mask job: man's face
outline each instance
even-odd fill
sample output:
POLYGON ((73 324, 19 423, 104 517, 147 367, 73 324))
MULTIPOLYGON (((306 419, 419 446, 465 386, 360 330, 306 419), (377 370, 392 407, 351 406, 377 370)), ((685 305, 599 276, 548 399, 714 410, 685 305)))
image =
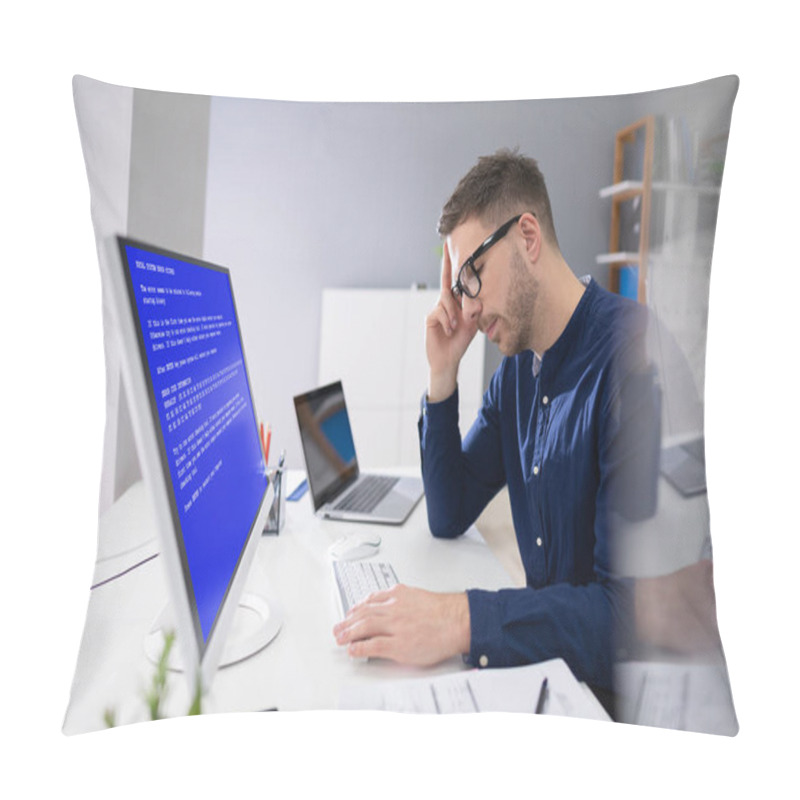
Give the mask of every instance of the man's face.
MULTIPOLYGON (((529 270, 519 229, 516 224, 506 236, 477 259, 475 266, 481 280, 481 290, 476 298, 462 297, 462 308, 465 318, 477 321, 478 326, 504 355, 510 356, 532 348, 535 309, 539 292, 537 282, 529 270)), ((493 231, 476 219, 471 219, 456 227, 449 238, 454 281, 462 264, 493 231)))

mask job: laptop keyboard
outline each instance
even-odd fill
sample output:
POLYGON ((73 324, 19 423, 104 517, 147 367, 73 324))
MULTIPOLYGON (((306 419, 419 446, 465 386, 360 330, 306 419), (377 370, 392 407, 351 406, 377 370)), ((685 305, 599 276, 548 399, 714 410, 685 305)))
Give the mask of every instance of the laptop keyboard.
POLYGON ((370 513, 388 493, 398 481, 398 477, 370 475, 366 477, 362 482, 334 506, 335 510, 363 513, 370 513))

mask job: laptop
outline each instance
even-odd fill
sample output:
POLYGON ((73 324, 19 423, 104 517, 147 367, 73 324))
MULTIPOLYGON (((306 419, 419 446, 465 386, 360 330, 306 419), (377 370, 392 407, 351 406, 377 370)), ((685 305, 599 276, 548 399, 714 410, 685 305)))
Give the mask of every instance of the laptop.
POLYGON ((405 521, 424 493, 422 481, 417 477, 390 476, 360 473, 341 380, 333 383, 294 397, 295 408, 304 454, 309 486, 315 513, 325 519, 369 522, 400 525, 405 521))
POLYGON ((689 497, 706 492, 705 452, 703 436, 683 443, 664 448, 661 452, 661 472, 674 487, 685 497, 689 497))

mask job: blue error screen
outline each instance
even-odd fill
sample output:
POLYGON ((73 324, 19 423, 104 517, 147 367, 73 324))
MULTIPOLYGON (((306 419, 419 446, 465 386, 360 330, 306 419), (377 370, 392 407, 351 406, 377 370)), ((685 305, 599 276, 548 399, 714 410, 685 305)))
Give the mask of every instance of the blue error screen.
POLYGON ((179 524, 177 535, 204 643, 208 639, 261 505, 267 481, 228 271, 125 244, 126 257, 163 449, 162 456, 168 465, 173 501, 179 524))

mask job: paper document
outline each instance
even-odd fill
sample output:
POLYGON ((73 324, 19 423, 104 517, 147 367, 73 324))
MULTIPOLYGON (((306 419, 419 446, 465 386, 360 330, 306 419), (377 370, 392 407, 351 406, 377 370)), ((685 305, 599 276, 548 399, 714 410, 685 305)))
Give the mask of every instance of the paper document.
POLYGON ((619 719, 624 722, 673 729, 735 736, 738 727, 725 664, 707 664, 648 662, 626 662, 616 666, 615 680, 618 696, 619 719))
POLYGON ((547 677, 547 691, 543 713, 566 716, 608 720, 608 715, 588 688, 578 682, 562 658, 528 666, 497 669, 471 670, 428 678, 418 678, 370 683, 359 682, 346 685, 341 692, 339 707, 343 709, 367 709, 429 714, 464 713, 494 711, 535 713, 543 681, 547 677))

